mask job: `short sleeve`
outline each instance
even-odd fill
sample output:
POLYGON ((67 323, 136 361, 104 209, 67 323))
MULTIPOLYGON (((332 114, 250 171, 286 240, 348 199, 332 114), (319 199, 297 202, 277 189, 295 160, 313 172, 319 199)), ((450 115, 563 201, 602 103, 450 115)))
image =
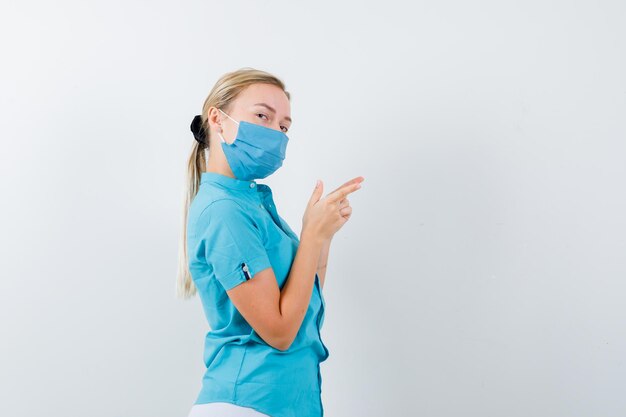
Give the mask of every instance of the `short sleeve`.
POLYGON ((208 265, 213 271, 217 280, 221 283, 225 290, 229 290, 250 279, 257 273, 271 266, 260 232, 249 213, 236 201, 228 199, 222 199, 211 203, 204 211, 201 216, 207 219, 203 222, 206 226, 201 234, 204 240, 205 256, 208 265))

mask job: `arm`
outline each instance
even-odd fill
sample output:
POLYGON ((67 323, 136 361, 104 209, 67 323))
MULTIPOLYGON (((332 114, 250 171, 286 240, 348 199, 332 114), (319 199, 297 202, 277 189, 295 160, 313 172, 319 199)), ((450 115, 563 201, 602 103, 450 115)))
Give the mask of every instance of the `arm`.
MULTIPOLYGON (((247 256, 252 260, 257 261, 257 266, 252 270, 246 270, 247 280, 236 274, 235 284, 227 284, 225 288, 233 303, 247 321, 267 343, 280 350, 287 350, 293 342, 305 316, 312 295, 316 270, 320 270, 325 277, 326 264, 331 240, 334 234, 350 217, 336 211, 338 206, 348 202, 346 196, 360 188, 358 178, 349 182, 320 200, 322 189, 320 181, 308 203, 303 219, 303 229, 297 251, 284 286, 280 291, 275 276, 263 247, 263 242, 259 235, 240 236, 237 233, 237 239, 242 246, 249 246, 250 239, 254 240, 252 247, 256 254, 247 256), (307 224, 314 225, 306 228, 307 224)), ((243 250, 236 259, 244 259, 243 250)), ((320 289, 323 282, 320 276, 320 289)), ((244 265, 242 262, 234 265, 244 265)), ((255 227, 248 227, 245 231, 255 227)))
POLYGON ((320 285, 322 289, 324 284, 328 260, 329 251, 332 238, 323 243, 317 268, 317 273, 320 281, 320 285))
POLYGON ((268 344, 281 351, 287 350, 294 340, 305 316, 313 290, 316 269, 324 243, 313 235, 303 234, 286 282, 281 291, 278 287, 273 268, 269 267, 255 273, 251 279, 228 290, 227 293, 235 306, 246 320, 268 344))

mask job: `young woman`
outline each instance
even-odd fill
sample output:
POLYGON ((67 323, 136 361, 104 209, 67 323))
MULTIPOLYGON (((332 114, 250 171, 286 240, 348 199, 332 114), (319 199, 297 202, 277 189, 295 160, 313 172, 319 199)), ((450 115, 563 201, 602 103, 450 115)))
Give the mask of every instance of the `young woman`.
POLYGON ((270 186, 254 181, 267 177, 281 166, 285 157, 290 125, 290 96, 281 80, 266 72, 245 67, 221 77, 206 98, 201 114, 194 118, 190 128, 196 138, 188 165, 188 187, 185 203, 177 288, 179 296, 189 297, 198 292, 210 329, 206 336, 203 359, 206 367, 201 389, 188 417, 255 416, 288 417, 322 417, 320 362, 326 360, 329 354, 320 337, 325 304, 322 292, 331 238, 348 221, 352 212, 347 196, 359 188, 364 177, 355 177, 323 198, 321 180, 315 187, 304 212, 300 236, 296 235, 277 211, 270 186))

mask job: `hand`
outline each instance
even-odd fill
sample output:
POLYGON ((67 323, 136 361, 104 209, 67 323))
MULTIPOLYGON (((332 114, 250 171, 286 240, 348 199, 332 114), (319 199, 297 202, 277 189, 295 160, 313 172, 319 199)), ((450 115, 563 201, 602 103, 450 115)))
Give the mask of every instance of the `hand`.
POLYGON ((361 188, 361 184, 364 179, 363 177, 357 177, 345 183, 323 198, 320 198, 323 191, 323 184, 321 180, 318 185, 314 190, 306 208, 303 218, 302 234, 308 234, 313 236, 323 242, 331 239, 336 232, 349 220, 352 212, 347 195, 361 188))

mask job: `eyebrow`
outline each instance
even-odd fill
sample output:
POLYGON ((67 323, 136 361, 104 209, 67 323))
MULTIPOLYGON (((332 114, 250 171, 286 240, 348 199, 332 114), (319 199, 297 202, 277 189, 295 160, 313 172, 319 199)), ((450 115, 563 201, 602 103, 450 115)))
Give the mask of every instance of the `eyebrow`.
MULTIPOLYGON (((268 109, 274 113, 276 113, 276 110, 267 104, 265 103, 256 103, 255 106, 257 105, 266 107, 268 109)), ((284 118, 291 123, 292 123, 292 119, 288 116, 284 118)))

